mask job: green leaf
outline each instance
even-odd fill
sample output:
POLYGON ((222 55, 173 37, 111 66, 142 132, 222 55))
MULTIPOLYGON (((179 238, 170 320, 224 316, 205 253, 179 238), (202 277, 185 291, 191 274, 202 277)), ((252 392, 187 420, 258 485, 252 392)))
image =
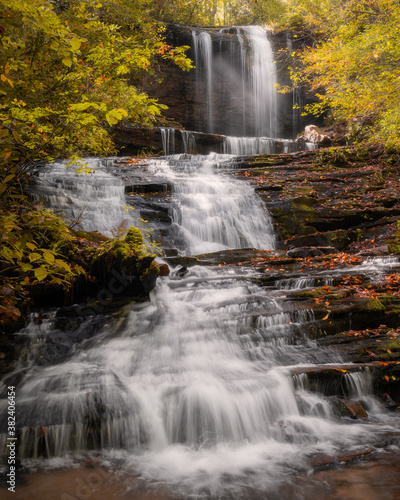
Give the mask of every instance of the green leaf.
POLYGON ((23 272, 27 272, 31 270, 32 270, 33 266, 31 264, 27 263, 19 262, 18 260, 17 264, 19 264, 23 272))
POLYGON ((42 256, 40 254, 36 253, 30 253, 28 256, 28 257, 30 261, 30 262, 34 262, 42 258, 42 256))
POLYGON ((34 273, 35 277, 38 281, 43 281, 48 275, 48 270, 45 268, 44 267, 40 267, 40 268, 35 269, 34 273))
POLYGON ((21 137, 17 131, 15 130, 13 130, 12 133, 13 136, 16 141, 19 142, 21 141, 21 137))
POLYGON ((44 259, 50 264, 54 263, 55 259, 54 254, 50 253, 45 253, 44 255, 44 259))
POLYGON ((8 175, 3 181, 2 184, 5 183, 3 184, 7 184, 7 183, 15 178, 15 175, 13 174, 8 175))
POLYGON ((71 272, 71 269, 69 265, 65 262, 59 259, 55 259, 55 263, 57 266, 62 268, 68 272, 71 272))

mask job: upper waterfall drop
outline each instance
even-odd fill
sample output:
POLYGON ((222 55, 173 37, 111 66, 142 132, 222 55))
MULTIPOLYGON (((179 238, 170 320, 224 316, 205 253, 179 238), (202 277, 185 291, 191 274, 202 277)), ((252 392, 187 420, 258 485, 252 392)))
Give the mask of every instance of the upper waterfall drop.
POLYGON ((212 66, 213 62, 212 45, 212 40, 210 34, 205 31, 200 31, 194 30, 192 33, 192 38, 195 57, 195 65, 198 71, 197 72, 196 91, 199 92, 199 87, 202 75, 205 81, 205 89, 207 105, 207 119, 206 130, 209 134, 214 132, 213 115, 214 111, 213 107, 212 82, 212 66))
POLYGON ((274 138, 279 137, 280 129, 276 84, 277 74, 273 51, 265 29, 259 26, 241 26, 221 29, 219 33, 212 35, 207 31, 192 30, 192 39, 196 76, 195 89, 197 101, 204 104, 196 118, 198 131, 209 133, 215 133, 240 137, 265 137, 274 138), (227 33, 231 39, 225 40, 227 33))
POLYGON ((254 136, 260 137, 264 136, 271 137, 278 137, 277 103, 275 86, 277 82, 276 70, 272 48, 267 36, 265 29, 258 26, 249 26, 241 28, 248 37, 250 44, 250 62, 248 87, 250 91, 250 103, 249 121, 254 123, 254 136))

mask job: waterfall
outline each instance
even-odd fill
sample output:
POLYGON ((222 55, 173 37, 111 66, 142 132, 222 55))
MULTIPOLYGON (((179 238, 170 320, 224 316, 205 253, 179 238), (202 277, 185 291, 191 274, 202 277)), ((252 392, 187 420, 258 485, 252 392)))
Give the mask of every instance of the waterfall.
MULTIPOLYGON (((159 159, 148 159, 142 171, 136 165, 118 169, 117 159, 87 160, 92 172, 85 177, 60 162, 45 170, 39 178, 38 196, 42 194, 48 205, 68 213, 88 204, 90 227, 109 231, 124 213, 124 180, 130 175, 137 182, 168 180, 173 186, 168 200, 173 221, 164 235, 183 255, 226 250, 216 266, 193 266, 181 273, 172 267, 171 275, 161 278, 147 303, 131 304, 114 322, 109 318, 96 336, 87 336, 83 349, 79 344, 58 364, 30 361, 13 374, 18 379, 16 412, 18 433, 18 454, 21 459, 32 457, 43 463, 44 457, 55 458, 56 467, 68 464, 69 456, 79 457, 93 451, 104 459, 105 466, 122 468, 125 475, 171 488, 171 497, 248 498, 278 498, 294 477, 310 473, 310 459, 316 456, 340 457, 342 453, 368 453, 381 447, 385 435, 375 422, 382 418, 382 408, 373 401, 371 374, 348 365, 348 369, 332 369, 338 388, 346 397, 367 400, 373 420, 350 422, 336 419, 331 401, 324 392, 327 387, 313 383, 310 374, 321 369, 329 372, 329 363, 341 361, 340 353, 333 354, 306 335, 316 321, 313 311, 290 301, 285 290, 329 282, 329 277, 321 270, 313 283, 297 279, 293 283, 277 278, 271 288, 260 283, 267 272, 250 266, 229 266, 229 249, 252 248, 274 249, 275 243, 271 221, 252 187, 232 176, 232 157, 225 155, 194 156, 186 154, 159 159)), ((48 317, 44 329, 32 324, 20 333, 35 338, 36 350, 54 345, 54 336, 60 332, 56 317, 48 317)), ((0 449, 4 450, 7 442, 7 398, 0 401, 0 449)), ((363 269, 379 274, 379 267, 395 265, 393 260, 368 261, 363 269)), ((387 419, 386 431, 395 443, 396 424, 387 419)), ((79 308, 69 308, 66 314, 79 314, 79 308)), ((285 498, 301 498, 296 493, 285 498)))
POLYGON ((150 173, 163 177, 167 177, 173 182, 172 214, 174 223, 171 229, 172 238, 179 249, 186 254, 196 254, 232 248, 255 248, 272 249, 275 245, 275 239, 271 220, 269 215, 258 198, 254 196, 254 190, 247 185, 232 178, 219 175, 216 171, 216 167, 228 159, 222 155, 218 156, 212 155, 201 157, 182 155, 176 155, 165 161, 152 162, 148 167, 150 173))
POLYGON ((192 153, 192 154, 196 152, 196 140, 194 134, 191 132, 183 130, 180 130, 184 148, 184 153, 192 153))
POLYGON ((161 128, 161 134, 163 150, 165 155, 175 154, 175 129, 170 127, 165 127, 161 128))
MULTIPOLYGON (((250 96, 250 110, 248 121, 254 122, 254 135, 259 137, 263 136, 274 137, 278 137, 278 122, 276 93, 275 86, 277 82, 276 70, 272 48, 267 36, 265 29, 258 26, 249 26, 241 28, 249 39, 251 52, 251 62, 248 75, 249 79, 250 96)), ((244 51, 244 43, 241 50, 244 51)))
POLYGON ((207 31, 192 30, 192 39, 196 72, 196 92, 199 103, 206 102, 206 119, 200 120, 200 130, 204 132, 241 136, 277 138, 280 132, 276 89, 277 75, 272 48, 264 28, 257 26, 243 26, 245 27, 223 28, 219 34, 235 31, 236 45, 230 40, 224 44, 222 39, 218 49, 213 48, 212 37, 207 31))
POLYGON ((202 80, 205 84, 205 89, 207 108, 205 131, 209 133, 214 133, 213 116, 214 109, 213 108, 213 89, 212 85, 213 63, 212 44, 211 35, 205 31, 199 31, 193 30, 192 35, 193 46, 195 57, 195 65, 197 69, 197 92, 200 92, 199 87, 202 80), (200 75, 204 75, 202 79, 200 75))
POLYGON ((241 155, 268 154, 274 154, 274 141, 268 138, 242 137, 236 137, 228 136, 224 138, 224 153, 228 154, 241 155))
POLYGON ((126 208, 125 191, 124 186, 121 180, 108 171, 109 167, 115 164, 113 159, 103 159, 87 158, 78 165, 69 165, 67 161, 56 162, 41 171, 37 181, 34 195, 36 199, 45 202, 46 206, 62 216, 76 227, 88 231, 99 231, 110 236, 113 228, 117 229, 126 219, 130 225, 137 225, 138 221, 126 208))

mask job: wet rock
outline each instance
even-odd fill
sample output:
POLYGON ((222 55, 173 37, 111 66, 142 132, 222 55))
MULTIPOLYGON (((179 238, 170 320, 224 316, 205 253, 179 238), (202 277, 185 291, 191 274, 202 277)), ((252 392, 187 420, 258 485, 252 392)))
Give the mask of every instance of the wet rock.
POLYGON ((333 408, 336 414, 341 417, 349 417, 353 419, 358 419, 367 418, 368 414, 360 402, 354 400, 348 399, 343 399, 335 397, 330 398, 333 408))
MULTIPOLYGON (((143 271, 140 277, 140 282, 142 286, 144 291, 146 294, 150 292, 155 286, 156 285, 156 281, 159 275, 159 267, 155 264, 150 265, 144 272, 143 271)), ((136 290, 135 291, 137 294, 136 290)))
POLYGON ((351 243, 355 241, 359 238, 359 232, 356 230, 342 230, 330 231, 322 233, 317 233, 308 235, 293 237, 286 240, 287 245, 291 245, 295 247, 301 247, 305 246, 316 247, 318 248, 322 246, 329 247, 333 247, 339 251, 344 249, 351 243))
POLYGON ((188 272, 188 270, 186 266, 183 266, 181 267, 175 271, 174 272, 172 275, 178 277, 184 277, 188 272))
POLYGON ((319 248, 313 247, 301 247, 299 248, 293 248, 289 250, 288 249, 288 254, 290 257, 299 258, 303 258, 313 256, 317 256, 325 254, 319 248))
POLYGON ((158 264, 159 270, 160 277, 161 276, 168 276, 170 273, 170 269, 168 265, 164 263, 165 264, 158 264))
POLYGON ((387 245, 381 245, 383 246, 379 246, 371 248, 364 249, 357 253, 356 255, 361 256, 369 256, 374 257, 374 256, 378 257, 384 255, 390 255, 389 248, 387 245))
POLYGON ((141 194, 148 193, 166 193, 171 191, 171 182, 166 182, 162 183, 144 183, 133 185, 125 185, 125 194, 132 193, 137 193, 141 194))
POLYGON ((319 250, 324 254, 327 255, 338 253, 339 253, 339 249, 338 251, 335 247, 329 246, 321 246, 319 247, 315 247, 319 250))
POLYGON ((400 407, 400 386, 399 382, 400 378, 400 365, 397 360, 393 362, 383 362, 381 371, 376 376, 374 380, 374 386, 375 392, 388 402, 393 401, 397 407, 400 407))
POLYGON ((398 410, 397 409, 397 405, 396 403, 389 394, 385 393, 382 397, 384 406, 389 410, 394 411, 398 410))

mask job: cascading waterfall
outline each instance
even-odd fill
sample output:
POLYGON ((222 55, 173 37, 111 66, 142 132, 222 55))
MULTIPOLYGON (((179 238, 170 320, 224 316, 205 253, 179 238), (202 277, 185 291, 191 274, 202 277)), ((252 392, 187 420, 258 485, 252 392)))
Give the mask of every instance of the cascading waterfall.
MULTIPOLYGON (((133 305, 121 326, 107 326, 80 351, 59 366, 34 366, 27 370, 18 388, 19 453, 21 457, 62 456, 101 449, 107 460, 123 459, 125 469, 192 495, 205 493, 215 498, 226 493, 239 498, 244 487, 254 489, 273 499, 292 474, 308 471, 308 458, 319 453, 337 454, 342 450, 368 449, 378 428, 371 424, 341 424, 336 421, 328 398, 310 389, 307 374, 293 375, 299 366, 319 367, 323 363, 340 363, 340 355, 333 355, 306 337, 304 326, 315 322, 313 311, 294 308, 281 298, 287 289, 311 286, 311 282, 281 280, 274 283, 281 295, 277 296, 257 284, 258 274, 250 268, 208 267, 194 266, 183 278, 174 274, 163 279, 152 293, 150 304, 133 305)), ((272 249, 275 239, 270 221, 250 186, 227 175, 230 157, 219 155, 199 156, 177 155, 168 158, 147 161, 145 176, 169 178, 173 185, 171 199, 174 215, 171 234, 182 241, 182 253, 210 252, 218 249, 251 247, 272 249)), ((78 175, 57 164, 53 172, 38 182, 48 200, 59 201, 65 210, 67 193, 69 207, 89 201, 93 221, 107 231, 101 200, 104 195, 108 206, 114 205, 107 193, 114 192, 115 204, 122 203, 121 182, 107 171, 108 163, 89 161, 98 168, 91 176, 93 191, 89 197, 78 175)), ((381 408, 373 402, 369 372, 345 373, 341 387, 347 397, 370 398, 373 417, 380 418, 381 408)), ((40 332, 44 341, 54 333, 48 326, 40 332)), ((1 423, 7 407, 4 399, 0 405, 1 423)), ((34 336, 36 325, 30 325, 27 330, 34 336)))
POLYGON ((75 226, 88 231, 99 231, 110 236, 113 228, 118 228, 123 221, 127 220, 128 225, 138 225, 137 218, 126 207, 125 193, 124 186, 120 179, 108 172, 107 168, 115 163, 113 159, 103 159, 87 158, 78 165, 71 165, 66 161, 55 163, 41 171, 37 183, 37 189, 33 194, 37 199, 39 190, 40 194, 38 199, 75 226))
POLYGON ((228 159, 222 155, 212 155, 201 157, 193 157, 186 155, 176 155, 165 161, 153 162, 147 169, 154 175, 170 178, 173 184, 174 196, 172 202, 172 214, 174 223, 171 229, 171 234, 175 244, 180 251, 190 255, 232 248, 251 248, 274 249, 275 241, 272 224, 269 216, 259 199, 255 197, 253 189, 243 183, 229 177, 215 174, 216 165, 228 159))
MULTIPOLYGON (((266 31, 256 26, 234 28, 239 43, 232 49, 231 58, 217 75, 210 33, 192 31, 196 65, 205 82, 197 81, 197 92, 206 91, 206 131, 215 131, 220 120, 212 91, 217 82, 224 93, 224 82, 237 79, 238 93, 232 97, 243 103, 243 113, 233 125, 238 135, 224 137, 224 154, 192 155, 196 142, 193 133, 181 130, 180 136, 171 128, 160 128, 165 158, 147 159, 142 173, 139 167, 129 174, 132 182, 171 185, 162 203, 169 204, 168 227, 162 227, 166 241, 182 259, 204 253, 223 252, 208 257, 219 265, 173 269, 170 275, 159 279, 148 303, 134 304, 118 316, 118 321, 104 321, 105 326, 95 337, 89 338, 61 363, 44 366, 33 357, 21 360, 15 375, 22 379, 17 388, 18 454, 22 460, 31 457, 40 460, 56 457, 57 468, 69 456, 83 456, 94 450, 103 456, 105 465, 116 463, 133 476, 170 487, 175 498, 284 498, 281 488, 288 485, 294 476, 311 472, 310 460, 316 455, 340 456, 343 451, 368 452, 381 446, 382 421, 388 433, 398 432, 372 394, 371 371, 344 364, 341 355, 319 345, 306 334, 319 326, 313 311, 289 302, 289 291, 333 284, 330 271, 316 271, 310 276, 284 278, 276 273, 267 286, 260 285, 267 272, 248 266, 228 266, 230 249, 274 250, 276 246, 272 220, 251 186, 231 176, 237 155, 275 152, 273 138, 280 132, 275 88, 276 72, 266 31), (350 423, 336 419, 332 400, 311 374, 338 362, 347 368, 336 370, 342 397, 366 401, 370 419, 350 423), (181 140, 185 154, 173 155, 181 140)), ((86 159, 88 174, 79 173, 62 161, 40 171, 34 196, 84 230, 97 230, 110 236, 120 225, 143 225, 137 213, 129 209, 125 193, 128 171, 115 175, 115 159, 86 159)), ((20 333, 31 338, 34 353, 59 333, 56 321, 49 317, 41 328, 33 322, 20 333)), ((379 278, 381 268, 398 265, 397 261, 374 259, 358 268, 379 278)), ((0 449, 6 446, 7 399, 1 399, 0 406, 0 449)), ((284 141, 284 151, 290 151, 291 143, 284 141)), ((297 492, 285 498, 298 500, 297 492)))
POLYGON ((184 149, 184 153, 190 153, 192 154, 196 152, 196 141, 195 137, 193 133, 189 131, 181 130, 181 135, 183 143, 184 149))
POLYGON ((276 140, 265 137, 237 137, 228 136, 224 137, 223 148, 225 154, 230 154, 244 156, 259 154, 276 154, 277 145, 281 146, 279 152, 286 153, 298 151, 298 145, 295 141, 282 139, 276 140))
POLYGON ((167 128, 161 128, 161 136, 162 140, 163 150, 166 156, 167 155, 174 154, 175 152, 175 129, 170 127, 165 127, 167 128))

